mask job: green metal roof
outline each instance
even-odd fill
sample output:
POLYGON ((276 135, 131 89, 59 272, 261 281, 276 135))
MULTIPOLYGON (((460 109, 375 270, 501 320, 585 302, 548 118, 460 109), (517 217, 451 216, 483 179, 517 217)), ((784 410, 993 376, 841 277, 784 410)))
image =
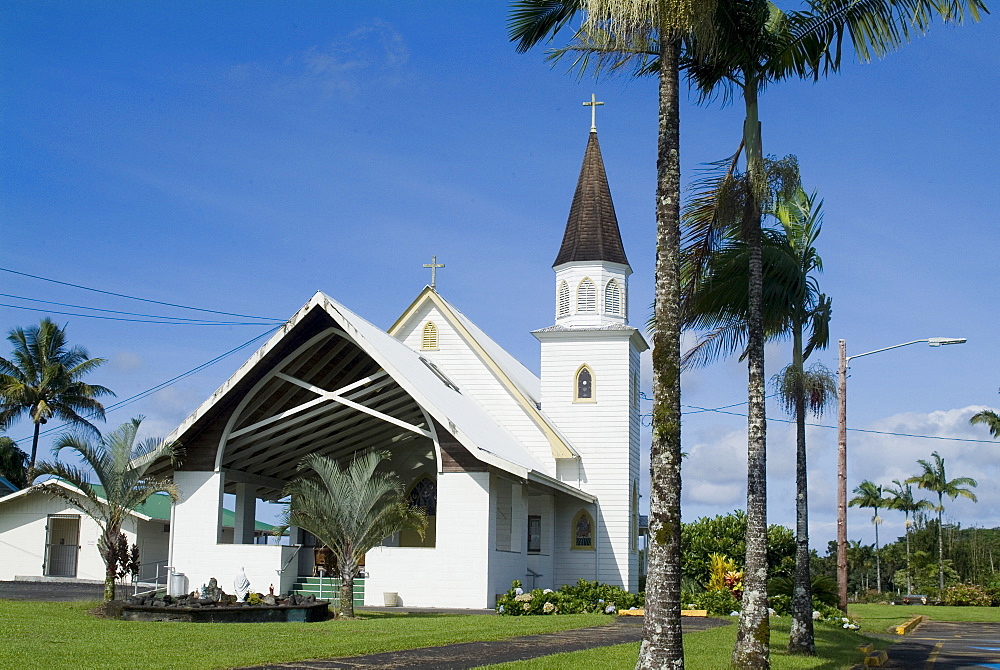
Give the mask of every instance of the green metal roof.
MULTIPOLYGON (((159 493, 151 496, 142 504, 137 507, 134 511, 154 519, 169 522, 172 504, 170 497, 166 494, 159 493)), ((222 527, 235 527, 235 514, 233 510, 222 509, 222 527)), ((277 527, 258 520, 255 524, 255 530, 270 532, 276 529, 277 527)), ((91 484, 92 488, 99 497, 104 498, 104 489, 101 485, 91 484)))

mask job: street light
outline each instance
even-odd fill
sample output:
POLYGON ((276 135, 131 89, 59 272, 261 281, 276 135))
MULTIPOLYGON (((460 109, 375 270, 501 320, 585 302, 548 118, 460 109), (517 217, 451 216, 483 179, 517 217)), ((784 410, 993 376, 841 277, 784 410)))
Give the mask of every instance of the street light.
POLYGON ((848 580, 847 575, 847 464, 846 460, 847 438, 846 415, 847 410, 846 397, 846 385, 848 364, 852 359, 919 343, 927 343, 932 347, 965 343, 967 338, 949 338, 937 337, 911 341, 851 356, 846 356, 846 340, 839 339, 838 394, 838 460, 837 573, 839 604, 840 609, 846 614, 847 608, 848 580))

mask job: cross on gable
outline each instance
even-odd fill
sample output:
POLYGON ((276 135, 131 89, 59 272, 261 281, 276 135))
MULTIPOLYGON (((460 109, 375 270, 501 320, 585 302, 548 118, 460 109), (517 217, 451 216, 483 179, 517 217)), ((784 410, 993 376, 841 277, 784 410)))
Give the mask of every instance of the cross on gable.
POLYGON ((438 264, 437 262, 436 255, 432 255, 432 262, 429 264, 423 264, 424 268, 431 268, 431 281, 430 286, 432 290, 436 290, 436 269, 445 267, 445 264, 438 264))

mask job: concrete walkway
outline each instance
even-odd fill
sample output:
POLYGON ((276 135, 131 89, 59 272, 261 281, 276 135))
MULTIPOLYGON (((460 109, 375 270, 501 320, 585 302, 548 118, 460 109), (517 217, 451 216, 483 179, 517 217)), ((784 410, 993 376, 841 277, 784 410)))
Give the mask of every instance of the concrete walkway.
MULTIPOLYGON (((246 670, 403 670, 421 668, 439 670, 466 670, 484 665, 525 660, 553 654, 640 641, 642 636, 642 617, 622 617, 606 625, 495 641, 462 643, 393 652, 333 659, 323 659, 257 666, 246 670)), ((729 624, 728 620, 708 618, 686 618, 682 621, 684 633, 708 629, 729 624)))
POLYGON ((0 581, 0 599, 17 600, 47 601, 52 602, 82 601, 103 600, 104 583, 88 583, 72 581, 0 581))

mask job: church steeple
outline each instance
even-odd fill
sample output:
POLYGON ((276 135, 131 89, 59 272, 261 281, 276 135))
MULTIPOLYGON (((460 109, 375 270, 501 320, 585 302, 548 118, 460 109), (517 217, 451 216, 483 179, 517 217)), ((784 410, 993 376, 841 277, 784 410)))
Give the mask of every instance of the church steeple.
POLYGON ((553 267, 576 261, 604 261, 628 265, 624 250, 596 131, 591 129, 583 162, 561 246, 553 267))
MULTIPOLYGON (((561 246, 553 266, 556 273, 556 326, 573 328, 600 328, 613 325, 627 325, 627 280, 631 272, 624 249, 593 119, 592 126, 561 246)), ((602 104, 592 100, 588 105, 602 104)))

